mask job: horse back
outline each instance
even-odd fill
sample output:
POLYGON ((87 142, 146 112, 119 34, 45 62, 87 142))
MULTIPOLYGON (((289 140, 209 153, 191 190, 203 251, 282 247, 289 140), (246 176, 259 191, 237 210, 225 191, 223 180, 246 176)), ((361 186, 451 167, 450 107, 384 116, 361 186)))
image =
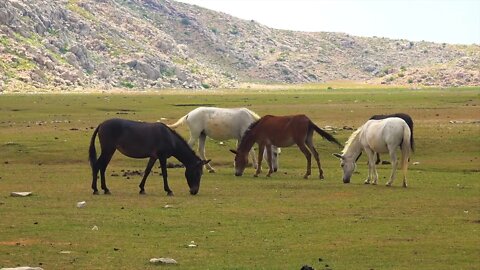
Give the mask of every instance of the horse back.
POLYGON ((267 140, 279 147, 286 147, 291 145, 298 141, 303 141, 307 135, 309 129, 310 119, 304 115, 296 115, 280 116, 266 115, 256 122, 255 123, 255 132, 260 140, 267 140))
POLYGON ((126 156, 137 158, 155 157, 160 152, 170 152, 173 139, 171 130, 162 123, 148 123, 115 118, 107 120, 100 124, 99 128, 98 135, 102 149, 117 149, 126 156))
POLYGON ((388 147, 397 147, 401 145, 404 139, 404 134, 405 130, 410 130, 407 124, 403 119, 396 117, 389 117, 384 119, 376 120, 368 120, 362 128, 361 136, 363 146, 368 145, 370 149, 378 153, 384 153, 388 152, 388 147))
POLYGON ((393 113, 395 114, 378 115, 374 115, 369 119, 372 120, 380 120, 388 118, 395 117, 403 119, 407 124, 412 131, 413 131, 413 120, 410 115, 403 113, 393 113))

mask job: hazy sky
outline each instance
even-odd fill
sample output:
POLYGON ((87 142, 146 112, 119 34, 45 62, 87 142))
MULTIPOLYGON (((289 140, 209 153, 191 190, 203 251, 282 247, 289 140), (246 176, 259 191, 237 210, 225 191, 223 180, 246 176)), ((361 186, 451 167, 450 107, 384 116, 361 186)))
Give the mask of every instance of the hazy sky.
POLYGON ((306 31, 317 31, 340 32, 361 36, 374 36, 417 41, 423 40, 443 43, 460 44, 480 44, 480 0, 324 0, 179 0, 178 1, 193 4, 214 10, 221 11, 246 20, 253 20, 273 28, 306 31))

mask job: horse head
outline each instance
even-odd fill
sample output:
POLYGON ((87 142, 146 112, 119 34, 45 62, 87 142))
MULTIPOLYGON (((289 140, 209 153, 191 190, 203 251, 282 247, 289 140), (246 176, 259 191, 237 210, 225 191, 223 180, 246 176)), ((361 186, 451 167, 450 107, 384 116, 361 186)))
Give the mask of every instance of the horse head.
POLYGON ((229 151, 235 154, 234 164, 235 170, 235 176, 242 176, 246 166, 248 162, 248 152, 244 152, 233 150, 232 149, 229 151))
POLYGON ((190 189, 190 193, 191 195, 195 195, 197 194, 199 190, 201 177, 203 173, 203 165, 204 165, 210 162, 212 160, 199 160, 197 163, 192 166, 190 166, 186 167, 185 174, 186 179, 190 189))
POLYGON ((345 184, 350 183, 350 179, 356 167, 356 160, 352 158, 349 158, 344 155, 336 153, 335 152, 334 156, 340 159, 341 162, 340 165, 342 167, 343 171, 343 181, 345 184))

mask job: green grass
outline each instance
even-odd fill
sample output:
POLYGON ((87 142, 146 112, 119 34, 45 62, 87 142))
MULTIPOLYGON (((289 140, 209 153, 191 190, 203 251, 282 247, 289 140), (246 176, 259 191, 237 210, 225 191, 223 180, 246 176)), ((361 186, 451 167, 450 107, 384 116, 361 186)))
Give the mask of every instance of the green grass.
MULTIPOLYGON (((46 269, 299 269, 305 264, 321 269, 478 269, 480 212, 480 147, 479 124, 469 123, 480 119, 480 88, 411 90, 403 89, 353 89, 330 85, 292 86, 277 90, 254 89, 246 90, 170 91, 142 94, 0 95, 0 268, 21 265, 40 266, 46 269), (223 146, 212 140, 207 141, 207 155, 218 173, 204 175, 198 196, 190 196, 182 169, 169 169, 169 183, 176 197, 166 197, 157 167, 146 183, 147 196, 138 195, 139 175, 127 179, 121 176, 121 170, 143 170, 147 161, 130 159, 116 153, 108 169, 106 181, 113 195, 91 196, 91 179, 87 151, 92 129, 106 118, 119 117, 138 120, 174 122, 199 104, 227 107, 246 106, 261 115, 306 113, 320 126, 360 126, 371 114, 401 112, 410 113, 415 121, 416 152, 409 168, 409 188, 403 190, 399 177, 390 189, 384 186, 391 169, 384 165, 379 168, 379 186, 362 185, 367 173, 365 156, 359 161, 357 171, 349 185, 342 184, 339 162, 330 154, 341 150, 316 135, 314 139, 322 159, 326 180, 320 182, 315 165, 311 179, 301 179, 305 169, 304 156, 294 147, 283 149, 280 159, 280 170, 270 178, 263 176, 254 179, 252 168, 248 167, 243 177, 233 177, 232 155, 227 151, 237 143, 229 140, 223 146), (173 257, 180 265, 171 267, 151 265, 148 261, 154 257, 173 257), (10 191, 32 191, 35 195, 25 198, 9 197, 10 191), (87 201, 87 207, 76 209, 76 201, 87 201), (196 241, 198 248, 186 248, 190 241, 196 241), (451 120, 464 121, 458 124, 449 124, 451 120), (98 231, 90 230, 97 225, 98 231)), ((340 131, 334 136, 344 142, 352 131, 340 131)), ((178 130, 185 138, 189 134, 184 125, 178 130)))

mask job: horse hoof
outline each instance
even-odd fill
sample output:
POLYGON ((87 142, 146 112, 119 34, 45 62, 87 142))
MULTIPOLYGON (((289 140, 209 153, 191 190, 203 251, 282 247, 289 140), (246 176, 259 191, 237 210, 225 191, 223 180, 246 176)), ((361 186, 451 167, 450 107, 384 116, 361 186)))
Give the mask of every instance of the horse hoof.
POLYGON ((303 177, 304 179, 308 179, 309 177, 309 175, 304 175, 303 177))
POLYGON ((94 191, 93 194, 94 195, 99 195, 98 191, 94 191))
POLYGON ((142 190, 138 192, 140 193, 138 194, 142 195, 146 195, 146 192, 143 190, 142 190))
POLYGON ((105 190, 104 193, 106 195, 111 195, 111 192, 109 190, 105 190))
POLYGON ((391 187, 391 184, 389 183, 386 184, 387 187, 391 187))
POLYGON ((174 193, 172 191, 168 191, 170 192, 167 192, 167 196, 174 196, 174 193))
POLYGON ((209 173, 215 173, 216 171, 212 169, 207 171, 209 171, 209 173))
POLYGON ((319 178, 321 180, 322 180, 326 178, 322 175, 320 175, 319 178))
POLYGON ((253 177, 258 177, 258 174, 254 174, 253 177))
POLYGON ((365 182, 363 183, 367 185, 371 183, 367 181, 365 181, 365 182))

